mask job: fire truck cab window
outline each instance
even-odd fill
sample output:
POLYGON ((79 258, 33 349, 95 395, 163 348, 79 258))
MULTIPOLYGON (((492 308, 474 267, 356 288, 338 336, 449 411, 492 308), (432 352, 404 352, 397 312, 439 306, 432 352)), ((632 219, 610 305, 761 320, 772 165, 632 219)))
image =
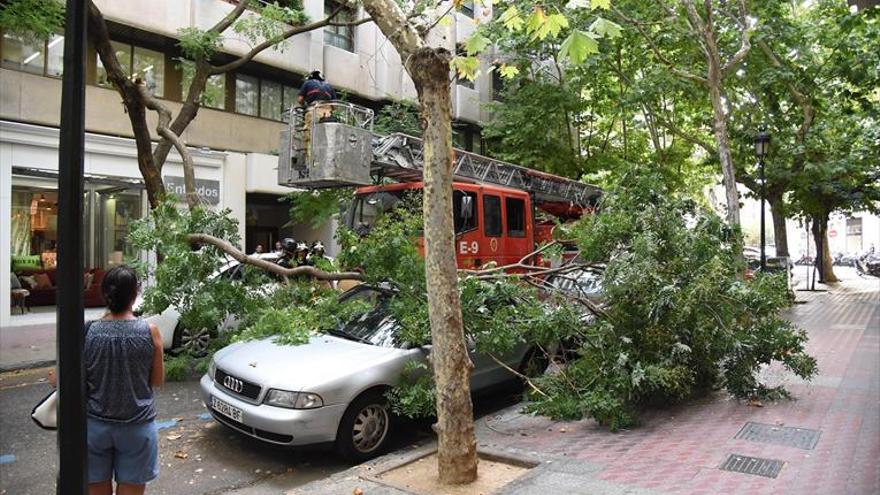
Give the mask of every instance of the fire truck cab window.
POLYGON ((502 235, 502 225, 501 200, 499 196, 489 195, 483 195, 484 230, 485 236, 498 237, 502 235))
POLYGON ((466 232, 477 228, 476 203, 476 193, 457 190, 453 191, 453 204, 454 224, 455 234, 466 232))
POLYGON ((510 237, 525 237, 525 203, 522 199, 506 197, 505 199, 505 203, 507 215, 507 232, 510 237))

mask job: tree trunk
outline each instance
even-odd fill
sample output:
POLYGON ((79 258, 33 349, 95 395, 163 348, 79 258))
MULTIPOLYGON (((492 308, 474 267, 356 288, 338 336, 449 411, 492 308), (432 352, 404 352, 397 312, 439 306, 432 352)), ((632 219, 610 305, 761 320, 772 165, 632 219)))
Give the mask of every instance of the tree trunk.
POLYGON ((828 243, 827 230, 828 214, 820 216, 814 216, 811 229, 817 249, 816 259, 819 264, 819 283, 832 283, 840 281, 833 272, 832 259, 828 243))
POLYGON ((719 159, 722 171, 727 204, 727 220, 730 225, 740 225, 740 217, 739 198, 736 183, 733 160, 731 154, 727 126, 727 118, 722 99, 721 78, 720 64, 709 62, 708 82, 711 101, 713 108, 713 127, 716 140, 719 159))
POLYGON ((452 209, 452 160, 450 82, 449 78, 451 54, 445 49, 428 47, 421 35, 394 0, 363 0, 362 4, 372 19, 396 49, 418 92, 424 135, 424 197, 423 201, 426 279, 433 348, 432 361, 437 397, 438 468, 440 482, 447 484, 462 484, 475 481, 477 473, 477 461, 472 404, 470 398, 470 373, 473 366, 466 352, 457 280, 452 209))
POLYGON ((477 471, 476 443, 469 383, 472 366, 465 344, 460 306, 454 245, 452 170, 453 158, 452 150, 449 66, 450 54, 447 50, 425 47, 414 53, 408 64, 418 93, 423 124, 424 156, 424 199, 423 206, 426 274, 429 312, 433 346, 431 359, 437 391, 437 430, 439 441, 439 478, 442 483, 451 484, 470 483, 476 479, 477 471))
POLYGON ((769 204, 773 223, 774 235, 774 240, 776 248, 776 256, 790 256, 788 248, 785 209, 784 201, 781 194, 773 193, 767 194, 767 200, 769 204))

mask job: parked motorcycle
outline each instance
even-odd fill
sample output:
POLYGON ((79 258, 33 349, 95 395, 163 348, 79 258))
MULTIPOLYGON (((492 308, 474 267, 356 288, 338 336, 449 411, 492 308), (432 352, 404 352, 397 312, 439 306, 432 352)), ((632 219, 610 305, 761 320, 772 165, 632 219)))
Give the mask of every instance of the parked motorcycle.
POLYGON ((795 265, 804 266, 809 266, 814 264, 814 258, 811 256, 806 255, 802 255, 800 259, 795 262, 795 265))
POLYGON ((859 276, 872 276, 880 278, 880 254, 875 253, 867 253, 856 260, 855 265, 856 271, 859 276))

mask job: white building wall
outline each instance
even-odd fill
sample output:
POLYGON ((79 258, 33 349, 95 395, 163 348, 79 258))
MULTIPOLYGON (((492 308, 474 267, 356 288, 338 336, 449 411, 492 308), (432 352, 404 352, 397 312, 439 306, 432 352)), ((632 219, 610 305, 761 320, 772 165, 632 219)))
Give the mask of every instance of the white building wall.
MULTIPOLYGON (((11 211, 12 167, 21 167, 58 173, 58 129, 54 128, 6 121, 0 121, 0 325, 6 326, 10 323, 9 292, 10 277, 11 211)), ((216 180, 220 185, 220 201, 217 208, 229 207, 240 224, 244 225, 244 155, 208 151, 192 149, 197 179, 216 180)), ((85 141, 84 174, 89 175, 141 180, 134 141, 130 139, 86 133, 85 141)), ((163 175, 183 176, 182 161, 175 151, 171 153, 163 170, 163 175)))
MULTIPOLYGON (((406 73, 399 57, 391 44, 372 22, 355 27, 354 53, 324 44, 324 30, 308 32, 290 38, 281 50, 267 49, 257 56, 254 61, 301 74, 320 69, 335 88, 371 99, 414 100, 416 95, 412 81, 406 73)), ((158 0, 147 2, 140 0, 95 0, 107 19, 169 37, 176 38, 180 29, 188 27, 209 28, 236 7, 231 3, 220 0, 158 0)), ((488 75, 489 63, 484 61, 481 75, 476 82, 475 90, 452 86, 454 118, 476 123, 489 117, 481 104, 492 100, 491 79, 488 75)), ((453 23, 449 25, 438 24, 430 34, 428 41, 435 45, 442 45, 454 53, 456 44, 465 40, 474 30, 478 22, 483 23, 491 19, 492 6, 478 6, 475 15, 477 21, 459 13, 453 14, 453 23)), ((230 30, 224 38, 221 50, 234 55, 244 55, 252 47, 248 41, 230 30)), ((324 0, 303 0, 304 9, 312 21, 324 18, 324 0)))

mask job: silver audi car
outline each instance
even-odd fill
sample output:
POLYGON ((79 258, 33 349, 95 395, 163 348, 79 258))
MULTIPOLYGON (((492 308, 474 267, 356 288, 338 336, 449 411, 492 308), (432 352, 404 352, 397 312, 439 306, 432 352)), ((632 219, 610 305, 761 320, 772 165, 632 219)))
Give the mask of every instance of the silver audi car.
MULTIPOLYGON (((411 347, 398 339, 398 326, 387 310, 387 303, 394 294, 388 289, 360 285, 343 294, 341 298, 365 298, 373 309, 328 334, 312 337, 308 343, 296 346, 276 344, 270 339, 236 343, 222 349, 215 354, 207 374, 202 377, 200 385, 205 406, 217 421, 233 429, 266 442, 288 446, 298 446, 334 442, 340 454, 352 462, 359 462, 378 455, 386 445, 394 426, 394 420, 384 393, 398 382, 405 365, 412 361, 425 361, 431 346, 411 347)), ((490 357, 471 352, 475 367, 471 379, 472 391, 478 394, 493 386, 515 379, 514 375, 490 357)), ((501 359, 509 368, 532 372, 546 368, 545 356, 523 346, 501 359)))

